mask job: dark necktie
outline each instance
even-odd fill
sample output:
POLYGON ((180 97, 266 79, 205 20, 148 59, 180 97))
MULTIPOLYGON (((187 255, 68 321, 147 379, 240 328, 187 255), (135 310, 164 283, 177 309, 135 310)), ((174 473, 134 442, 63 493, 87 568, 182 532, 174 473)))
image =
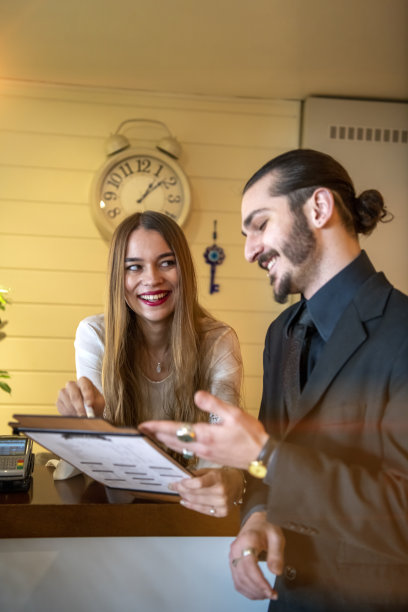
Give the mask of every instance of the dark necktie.
POLYGON ((283 379, 284 387, 284 394, 289 415, 292 415, 296 408, 299 399, 300 393, 307 379, 308 373, 308 361, 311 338, 316 329, 306 306, 304 306, 298 319, 292 329, 292 333, 288 340, 289 344, 288 352, 283 379))

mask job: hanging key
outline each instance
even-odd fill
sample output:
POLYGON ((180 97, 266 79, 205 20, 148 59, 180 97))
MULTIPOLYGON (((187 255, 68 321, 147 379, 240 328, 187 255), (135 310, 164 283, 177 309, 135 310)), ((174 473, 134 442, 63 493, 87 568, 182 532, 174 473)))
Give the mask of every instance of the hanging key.
MULTIPOLYGON (((210 281, 210 287, 209 289, 210 295, 219 291, 219 284, 215 282, 216 267, 222 263, 225 259, 225 255, 224 250, 215 243, 213 245, 209 246, 204 253, 204 257, 206 262, 211 266, 210 281)), ((217 237, 217 233, 216 228, 217 221, 215 219, 214 224, 213 236, 214 242, 217 237)))

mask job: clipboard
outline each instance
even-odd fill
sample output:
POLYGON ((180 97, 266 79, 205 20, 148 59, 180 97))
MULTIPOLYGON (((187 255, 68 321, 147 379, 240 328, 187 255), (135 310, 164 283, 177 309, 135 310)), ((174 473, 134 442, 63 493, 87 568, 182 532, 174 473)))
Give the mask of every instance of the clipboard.
POLYGON ((167 484, 193 476, 191 472, 168 454, 153 440, 136 429, 116 427, 103 419, 99 418, 52 416, 17 414, 12 416, 16 421, 9 423, 15 433, 22 433, 77 468, 82 472, 109 488, 173 496, 178 496, 177 492, 170 491, 167 484))

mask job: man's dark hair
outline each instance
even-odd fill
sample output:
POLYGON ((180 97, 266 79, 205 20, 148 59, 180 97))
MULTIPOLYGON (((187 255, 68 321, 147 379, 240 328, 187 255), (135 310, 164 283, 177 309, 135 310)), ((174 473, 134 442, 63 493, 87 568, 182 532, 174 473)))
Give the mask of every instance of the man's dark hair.
POLYGON ((370 234, 376 226, 379 221, 389 221, 393 218, 386 208, 381 193, 373 189, 363 191, 360 196, 356 197, 354 186, 350 176, 340 163, 330 156, 324 153, 309 149, 295 149, 278 156, 268 162, 263 166, 249 179, 244 188, 243 193, 263 177, 270 174, 274 179, 271 185, 270 192, 271 198, 284 195, 288 196, 290 207, 294 212, 305 203, 317 188, 324 187, 331 190, 341 217, 344 224, 351 234, 370 234))

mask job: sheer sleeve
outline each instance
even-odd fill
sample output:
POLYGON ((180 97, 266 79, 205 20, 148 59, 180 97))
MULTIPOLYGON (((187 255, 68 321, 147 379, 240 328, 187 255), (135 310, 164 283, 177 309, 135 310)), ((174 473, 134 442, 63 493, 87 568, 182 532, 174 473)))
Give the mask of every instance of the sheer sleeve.
POLYGON ((102 394, 102 365, 104 353, 104 338, 105 332, 103 315, 95 315, 86 318, 79 323, 77 330, 74 344, 75 348, 75 357, 77 378, 84 376, 88 378, 97 388, 102 394))
MULTIPOLYGON (((207 332, 203 354, 205 354, 204 367, 208 368, 208 391, 215 396, 222 400, 238 406, 242 407, 242 386, 243 370, 241 352, 239 342, 235 331, 231 328, 227 326, 222 327, 207 332)), ((221 467, 219 465, 203 459, 199 459, 197 468, 212 467, 221 467)), ((219 420, 218 416, 214 414, 210 414, 209 419, 209 423, 215 423, 219 420)))
POLYGON ((234 330, 224 325, 223 327, 211 330, 207 333, 203 348, 203 353, 205 356, 203 360, 203 366, 206 371, 206 379, 208 382, 207 390, 218 398, 235 405, 242 406, 241 392, 243 371, 242 370, 242 358, 238 339, 234 330))

